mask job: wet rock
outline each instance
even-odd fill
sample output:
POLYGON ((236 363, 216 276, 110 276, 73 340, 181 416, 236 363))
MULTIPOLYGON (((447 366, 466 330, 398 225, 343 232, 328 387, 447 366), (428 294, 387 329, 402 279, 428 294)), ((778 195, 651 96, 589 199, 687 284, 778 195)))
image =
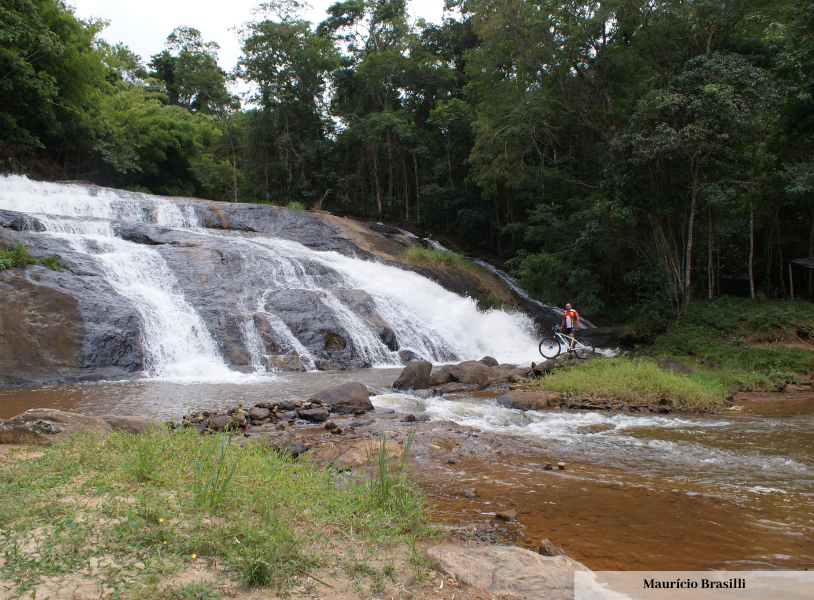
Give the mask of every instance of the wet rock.
POLYGON ((473 488, 471 489, 464 490, 463 495, 468 498, 473 498, 477 496, 477 489, 473 488))
POLYGON ((51 445, 68 439, 74 435, 85 432, 108 433, 113 430, 104 420, 76 413, 50 409, 31 409, 8 420, 0 420, 0 444, 43 445, 51 445))
POLYGON ((554 556, 567 555, 560 547, 556 546, 547 539, 542 539, 539 543, 538 549, 538 553, 543 556, 554 556))
POLYGON ((99 417, 104 421, 115 431, 116 430, 134 434, 153 431, 165 431, 166 427, 161 421, 150 417, 126 415, 106 415, 99 417))
POLYGON ((431 416, 424 414, 407 414, 402 420, 402 422, 412 423, 415 422, 427 422, 431 421, 431 416))
POLYGON ((213 431, 225 431, 236 428, 233 420, 229 415, 213 415, 208 419, 207 428, 213 431))
POLYGON ((593 424, 589 425, 578 426, 576 429, 577 433, 584 434, 593 434, 614 429, 613 425, 605 424, 593 424))
POLYGON ((421 360, 421 357, 414 352, 408 349, 403 349, 398 351, 398 356, 403 365, 414 361, 421 360))
POLYGON ((343 431, 339 425, 332 421, 327 421, 324 426, 326 430, 333 434, 337 435, 341 435, 343 431))
POLYGON ((457 382, 450 382, 442 386, 441 390, 444 394, 455 393, 459 393, 476 390, 480 388, 480 386, 457 382))
POLYGON ((281 401, 276 404, 276 405, 279 410, 284 411, 291 411, 296 410, 296 407, 292 402, 288 401, 281 401))
POLYGON ((558 462, 557 465, 558 470, 564 470, 566 466, 566 463, 562 462, 558 462))
POLYGON ((308 400, 312 402, 319 401, 325 406, 329 407, 330 412, 341 414, 360 414, 375 409, 369 399, 369 393, 365 385, 357 382, 352 382, 326 389, 315 394, 308 400))
POLYGON ((497 398, 497 403, 503 407, 526 411, 531 410, 541 410, 553 406, 558 406, 562 401, 562 394, 545 390, 527 389, 520 389, 518 390, 511 390, 507 393, 497 398))
POLYGON ((478 361, 489 367, 494 367, 499 365, 498 361, 494 358, 490 356, 486 356, 478 361))
POLYGON ((539 375, 546 372, 550 372, 557 368, 558 368, 562 365, 558 359, 548 359, 539 364, 532 363, 532 371, 535 375, 539 375))
POLYGON ((431 362, 426 361, 416 361, 408 364, 397 379, 393 384, 393 389, 398 391, 415 389, 419 391, 428 387, 432 368, 431 362))
POLYGON ((508 522, 513 522, 516 518, 517 514, 515 510, 510 509, 503 511, 499 512, 495 515, 497 519, 508 522))
POLYGON ((248 417, 254 420, 261 420, 269 417, 271 410, 267 408, 257 408, 257 407, 248 411, 248 417))
POLYGON ((491 368, 479 361, 465 361, 454 365, 446 365, 440 368, 438 372, 432 374, 430 381, 430 385, 440 385, 451 382, 456 382, 466 384, 473 384, 485 387, 497 379, 496 375, 491 368))
MULTIPOLYGON (((547 557, 518 547, 500 546, 467 547, 444 545, 431 548, 428 552, 438 559, 443 572, 463 583, 486 591, 493 597, 510 597, 525 600, 563 600, 574 597, 574 571, 589 571, 585 566, 565 556, 547 557)), ((607 596, 596 596, 603 599, 607 596)))
POLYGON ((277 413, 277 417, 282 421, 290 421, 295 419, 299 416, 296 410, 292 410, 290 411, 285 411, 277 413))
POLYGON ((325 422, 328 418, 329 414, 327 410, 323 408, 312 408, 310 409, 304 409, 299 411, 300 418, 310 421, 315 422, 325 422))

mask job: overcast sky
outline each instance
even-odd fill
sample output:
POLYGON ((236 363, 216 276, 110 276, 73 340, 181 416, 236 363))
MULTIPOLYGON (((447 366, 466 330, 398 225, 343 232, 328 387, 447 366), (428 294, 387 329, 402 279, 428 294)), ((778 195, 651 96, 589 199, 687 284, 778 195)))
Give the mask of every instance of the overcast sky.
MULTIPOLYGON (((219 64, 227 71, 235 67, 240 51, 236 29, 252 18, 252 9, 260 4, 259 0, 122 0, 73 0, 76 16, 85 19, 93 17, 108 20, 110 25, 102 32, 103 39, 113 44, 122 42, 148 62, 150 56, 163 50, 165 40, 175 27, 183 25, 199 29, 205 41, 215 41, 220 45, 219 64)), ((409 9, 413 18, 420 17, 439 24, 442 20, 444 0, 409 0, 409 9)), ((320 22, 326 17, 325 10, 337 0, 310 0, 313 9, 305 13, 313 22, 320 22)))

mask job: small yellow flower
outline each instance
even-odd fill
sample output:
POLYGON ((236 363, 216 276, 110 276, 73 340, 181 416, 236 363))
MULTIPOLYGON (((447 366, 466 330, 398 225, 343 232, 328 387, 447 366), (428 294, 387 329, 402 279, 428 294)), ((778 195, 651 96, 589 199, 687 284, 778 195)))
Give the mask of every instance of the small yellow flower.
POLYGON ((196 558, 196 554, 192 554, 191 556, 193 560, 194 559, 196 558))
POLYGON ((168 543, 165 541, 162 543, 165 545, 168 543))
POLYGON ((161 523, 163 523, 164 519, 163 518, 159 518, 158 522, 161 523))

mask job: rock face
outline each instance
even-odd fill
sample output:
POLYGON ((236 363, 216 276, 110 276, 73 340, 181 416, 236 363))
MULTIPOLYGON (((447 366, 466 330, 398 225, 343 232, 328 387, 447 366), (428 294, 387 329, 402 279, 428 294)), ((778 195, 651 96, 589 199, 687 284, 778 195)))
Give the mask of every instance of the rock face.
MULTIPOLYGON (((88 209, 66 218, 60 194, 64 194, 67 207, 79 188, 67 185, 59 192, 49 188, 49 206, 61 206, 45 218, 32 206, 31 213, 0 209, 0 248, 23 242, 35 259, 59 254, 57 272, 37 264, 0 271, 0 377, 6 385, 137 378, 157 366, 145 333, 145 311, 141 301, 128 291, 130 274, 116 271, 95 249, 99 242, 90 241, 88 251, 50 233, 58 222, 61 231, 93 232, 101 224, 121 257, 141 253, 137 264, 159 265, 169 286, 201 319, 185 329, 205 329, 219 357, 229 368, 242 371, 362 368, 394 360, 410 361, 420 357, 382 316, 367 291, 354 288, 333 264, 307 254, 309 250, 331 251, 350 257, 389 263, 433 278, 448 290, 474 298, 489 295, 519 309, 525 301, 492 272, 485 270, 470 274, 406 265, 399 257, 404 248, 421 243, 398 229, 360 223, 323 213, 300 211, 265 205, 222 203, 186 198, 163 198, 94 187, 81 187, 88 209), (287 252, 293 241, 305 248, 293 261, 287 252), (89 216, 107 201, 108 217, 89 216), (359 342, 359 328, 364 328, 364 341, 359 342)), ((488 372, 462 366, 446 383, 481 382, 488 372)), ((29 210, 30 203, 17 201, 13 186, 0 189, 0 206, 29 210)), ((441 344, 432 360, 454 359, 441 344)), ((493 359, 479 365, 491 369, 493 359)))
POLYGON ((352 382, 326 389, 313 395, 309 400, 312 403, 318 402, 329 408, 331 412, 342 414, 361 414, 365 412, 373 410, 373 406, 369 399, 369 393, 365 385, 356 382, 352 382))
POLYGON ((574 600, 574 571, 589 571, 586 567, 566 556, 543 556, 518 547, 494 546, 468 548, 457 546, 443 545, 429 549, 430 553, 439 559, 443 571, 466 584, 484 590, 496 598, 504 595, 531 600, 574 600))
POLYGON ((394 390, 408 390, 413 389, 418 390, 425 389, 429 386, 430 375, 432 368, 431 362, 425 361, 416 361, 408 364, 399 377, 392 386, 394 390))
POLYGON ((0 421, 0 443, 5 444, 38 445, 51 445, 65 440, 78 433, 87 432, 108 433, 112 431, 111 426, 102 419, 75 413, 51 409, 32 409, 8 420, 0 421))
POLYGON ((457 364, 443 365, 430 374, 431 363, 410 363, 402 372, 392 386, 394 390, 413 390, 418 392, 430 388, 427 392, 431 395, 482 390, 495 386, 501 386, 504 390, 508 384, 528 381, 531 375, 531 371, 508 364, 497 364, 496 360, 488 356, 478 361, 465 361, 457 364))

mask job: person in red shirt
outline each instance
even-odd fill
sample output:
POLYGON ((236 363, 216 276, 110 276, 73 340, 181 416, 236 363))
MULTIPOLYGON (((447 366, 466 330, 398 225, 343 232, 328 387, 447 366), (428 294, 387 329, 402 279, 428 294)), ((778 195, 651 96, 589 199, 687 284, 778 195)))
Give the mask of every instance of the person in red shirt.
POLYGON ((574 335, 578 329, 580 318, 578 312, 572 308, 571 303, 566 303, 566 310, 563 315, 562 329, 564 333, 570 337, 572 341, 569 348, 569 352, 573 347, 575 340, 576 342, 574 335))

